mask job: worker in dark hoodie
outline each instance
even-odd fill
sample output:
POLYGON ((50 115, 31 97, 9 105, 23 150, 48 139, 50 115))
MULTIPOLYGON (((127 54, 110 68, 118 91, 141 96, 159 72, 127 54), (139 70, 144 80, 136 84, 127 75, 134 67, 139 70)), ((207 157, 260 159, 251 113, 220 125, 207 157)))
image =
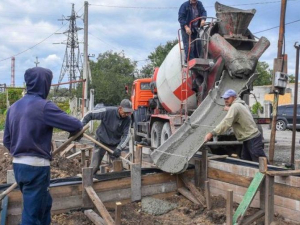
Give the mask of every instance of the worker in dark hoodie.
POLYGON ((51 144, 53 128, 58 128, 74 134, 78 132, 82 129, 82 124, 79 120, 68 115, 57 107, 53 102, 46 100, 50 89, 51 82, 53 77, 52 72, 48 69, 37 67, 26 70, 24 77, 26 84, 27 94, 11 106, 7 112, 3 142, 5 146, 10 152, 13 157, 13 168, 16 181, 23 195, 23 200, 22 225, 47 225, 51 223, 51 216, 50 212, 52 204, 52 199, 49 191, 50 177, 51 144))
POLYGON ((264 150, 264 145, 262 141, 262 134, 258 129, 247 104, 237 96, 236 92, 232 89, 228 89, 222 96, 224 100, 225 104, 224 110, 228 111, 227 114, 217 127, 210 132, 205 136, 204 141, 205 142, 209 141, 214 136, 220 135, 225 132, 231 127, 232 127, 235 134, 237 140, 243 142, 242 159, 252 161, 258 162, 260 157, 266 157, 264 150))

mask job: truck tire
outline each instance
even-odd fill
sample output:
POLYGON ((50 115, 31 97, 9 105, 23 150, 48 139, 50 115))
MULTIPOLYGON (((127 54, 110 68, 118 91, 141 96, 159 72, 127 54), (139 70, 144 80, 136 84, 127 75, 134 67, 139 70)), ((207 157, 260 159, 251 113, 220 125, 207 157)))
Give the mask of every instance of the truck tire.
POLYGON ((161 144, 163 144, 172 134, 170 124, 169 122, 165 122, 162 128, 161 137, 161 144))
POLYGON ((163 124, 162 122, 157 121, 153 123, 151 130, 151 147, 154 148, 158 148, 161 144, 161 136, 163 124))

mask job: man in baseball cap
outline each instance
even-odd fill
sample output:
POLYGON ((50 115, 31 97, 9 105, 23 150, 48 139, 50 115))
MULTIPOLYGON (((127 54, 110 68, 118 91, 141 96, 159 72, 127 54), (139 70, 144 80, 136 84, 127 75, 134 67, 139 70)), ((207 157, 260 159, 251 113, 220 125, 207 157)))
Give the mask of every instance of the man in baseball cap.
POLYGON ((242 159, 247 160, 258 162, 259 157, 266 157, 264 150, 264 145, 262 141, 262 135, 258 129, 250 111, 248 105, 244 101, 237 97, 236 91, 229 89, 220 97, 224 99, 225 105, 224 110, 228 111, 227 114, 217 127, 210 132, 205 136, 204 141, 205 142, 209 141, 213 137, 225 133, 231 126, 235 134, 237 140, 243 142, 242 159))
MULTIPOLYGON (((131 115, 133 111, 131 102, 127 99, 123 99, 121 102, 119 107, 105 107, 95 110, 91 111, 86 114, 82 120, 82 122, 84 125, 93 120, 101 120, 100 126, 96 129, 96 139, 114 151, 112 155, 112 159, 120 157, 122 151, 126 147, 130 137, 129 133, 131 121, 131 115)), ((95 175, 99 168, 102 160, 106 152, 104 148, 95 145, 93 150, 92 161, 90 166, 93 167, 93 172, 95 175)))

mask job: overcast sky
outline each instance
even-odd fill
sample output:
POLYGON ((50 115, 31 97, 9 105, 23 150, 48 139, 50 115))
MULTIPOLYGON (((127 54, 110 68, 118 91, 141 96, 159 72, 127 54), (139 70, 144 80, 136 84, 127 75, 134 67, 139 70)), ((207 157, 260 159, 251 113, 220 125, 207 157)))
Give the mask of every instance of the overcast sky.
MULTIPOLYGON (((71 3, 75 3, 75 11, 83 18, 84 1, 74 0, 0 0, 0 9, 0 84, 11 84, 11 57, 15 55, 16 61, 16 86, 22 86, 24 71, 28 68, 34 67, 37 56, 41 66, 51 69, 54 74, 53 83, 57 83, 60 73, 66 46, 52 43, 60 43, 66 41, 66 36, 62 34, 53 34, 66 31, 69 25, 67 21, 62 22, 58 20, 71 14, 71 3)), ((180 0, 160 0, 89 0, 89 53, 97 55, 108 50, 119 52, 123 50, 126 56, 138 62, 139 69, 146 63, 147 56, 159 45, 171 40, 177 39, 177 34, 179 27, 178 20, 178 9, 184 1, 180 0)), ((277 47, 279 28, 267 30, 279 26, 280 6, 280 0, 269 0, 265 1, 253 0, 242 1, 234 0, 221 0, 220 3, 243 9, 256 9, 257 11, 248 29, 258 37, 265 36, 270 40, 271 46, 262 56, 261 61, 266 61, 272 69, 273 60, 277 55, 277 47)), ((295 59, 296 51, 294 47, 295 42, 300 40, 300 0, 288 0, 286 23, 292 23, 286 26, 286 51, 289 59, 288 74, 295 74, 295 59)), ((215 17, 214 1, 201 1, 207 11, 208 16, 215 17)), ((83 30, 78 31, 79 42, 83 42, 83 30)), ((77 19, 77 26, 84 28, 82 19, 77 19)), ((80 44, 80 49, 83 53, 83 44, 80 44)))

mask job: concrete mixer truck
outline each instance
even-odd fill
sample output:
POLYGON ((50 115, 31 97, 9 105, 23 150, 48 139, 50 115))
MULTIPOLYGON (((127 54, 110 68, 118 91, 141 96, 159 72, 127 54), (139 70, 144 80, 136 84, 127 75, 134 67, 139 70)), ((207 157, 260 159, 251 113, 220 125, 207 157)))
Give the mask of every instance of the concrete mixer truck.
MULTIPOLYGON (((178 132, 183 132, 177 135, 186 135, 187 130, 179 131, 182 125, 190 123, 190 118, 201 117, 201 114, 213 114, 215 111, 208 111, 215 102, 208 94, 214 89, 218 94, 227 88, 231 88, 235 90, 242 96, 249 93, 252 84, 256 76, 255 69, 259 58, 269 45, 269 41, 263 37, 258 40, 253 35, 248 29, 248 26, 255 13, 255 9, 249 10, 242 10, 222 5, 217 2, 215 6, 217 14, 215 18, 207 17, 207 21, 206 26, 202 29, 199 28, 199 37, 195 41, 201 41, 202 50, 200 56, 185 63, 185 56, 179 34, 179 43, 172 48, 160 67, 155 69, 152 78, 137 79, 133 82, 131 99, 133 104, 133 120, 134 136, 136 141, 146 141, 153 149, 157 149, 169 139, 171 135, 178 132)), ((210 149, 218 148, 219 153, 233 153, 239 154, 241 150, 241 145, 230 146, 226 146, 219 142, 219 145, 213 145, 210 149)), ((220 121, 224 114, 216 114, 215 117, 203 119, 207 124, 212 120, 220 121)), ((230 135, 224 134, 224 137, 219 137, 219 141, 235 141, 234 135, 230 135)), ((260 123, 265 123, 270 120, 260 119, 260 123)), ((205 132, 210 129, 214 129, 212 124, 210 128, 206 127, 205 132)), ((183 137, 182 141, 187 140, 183 137)))

